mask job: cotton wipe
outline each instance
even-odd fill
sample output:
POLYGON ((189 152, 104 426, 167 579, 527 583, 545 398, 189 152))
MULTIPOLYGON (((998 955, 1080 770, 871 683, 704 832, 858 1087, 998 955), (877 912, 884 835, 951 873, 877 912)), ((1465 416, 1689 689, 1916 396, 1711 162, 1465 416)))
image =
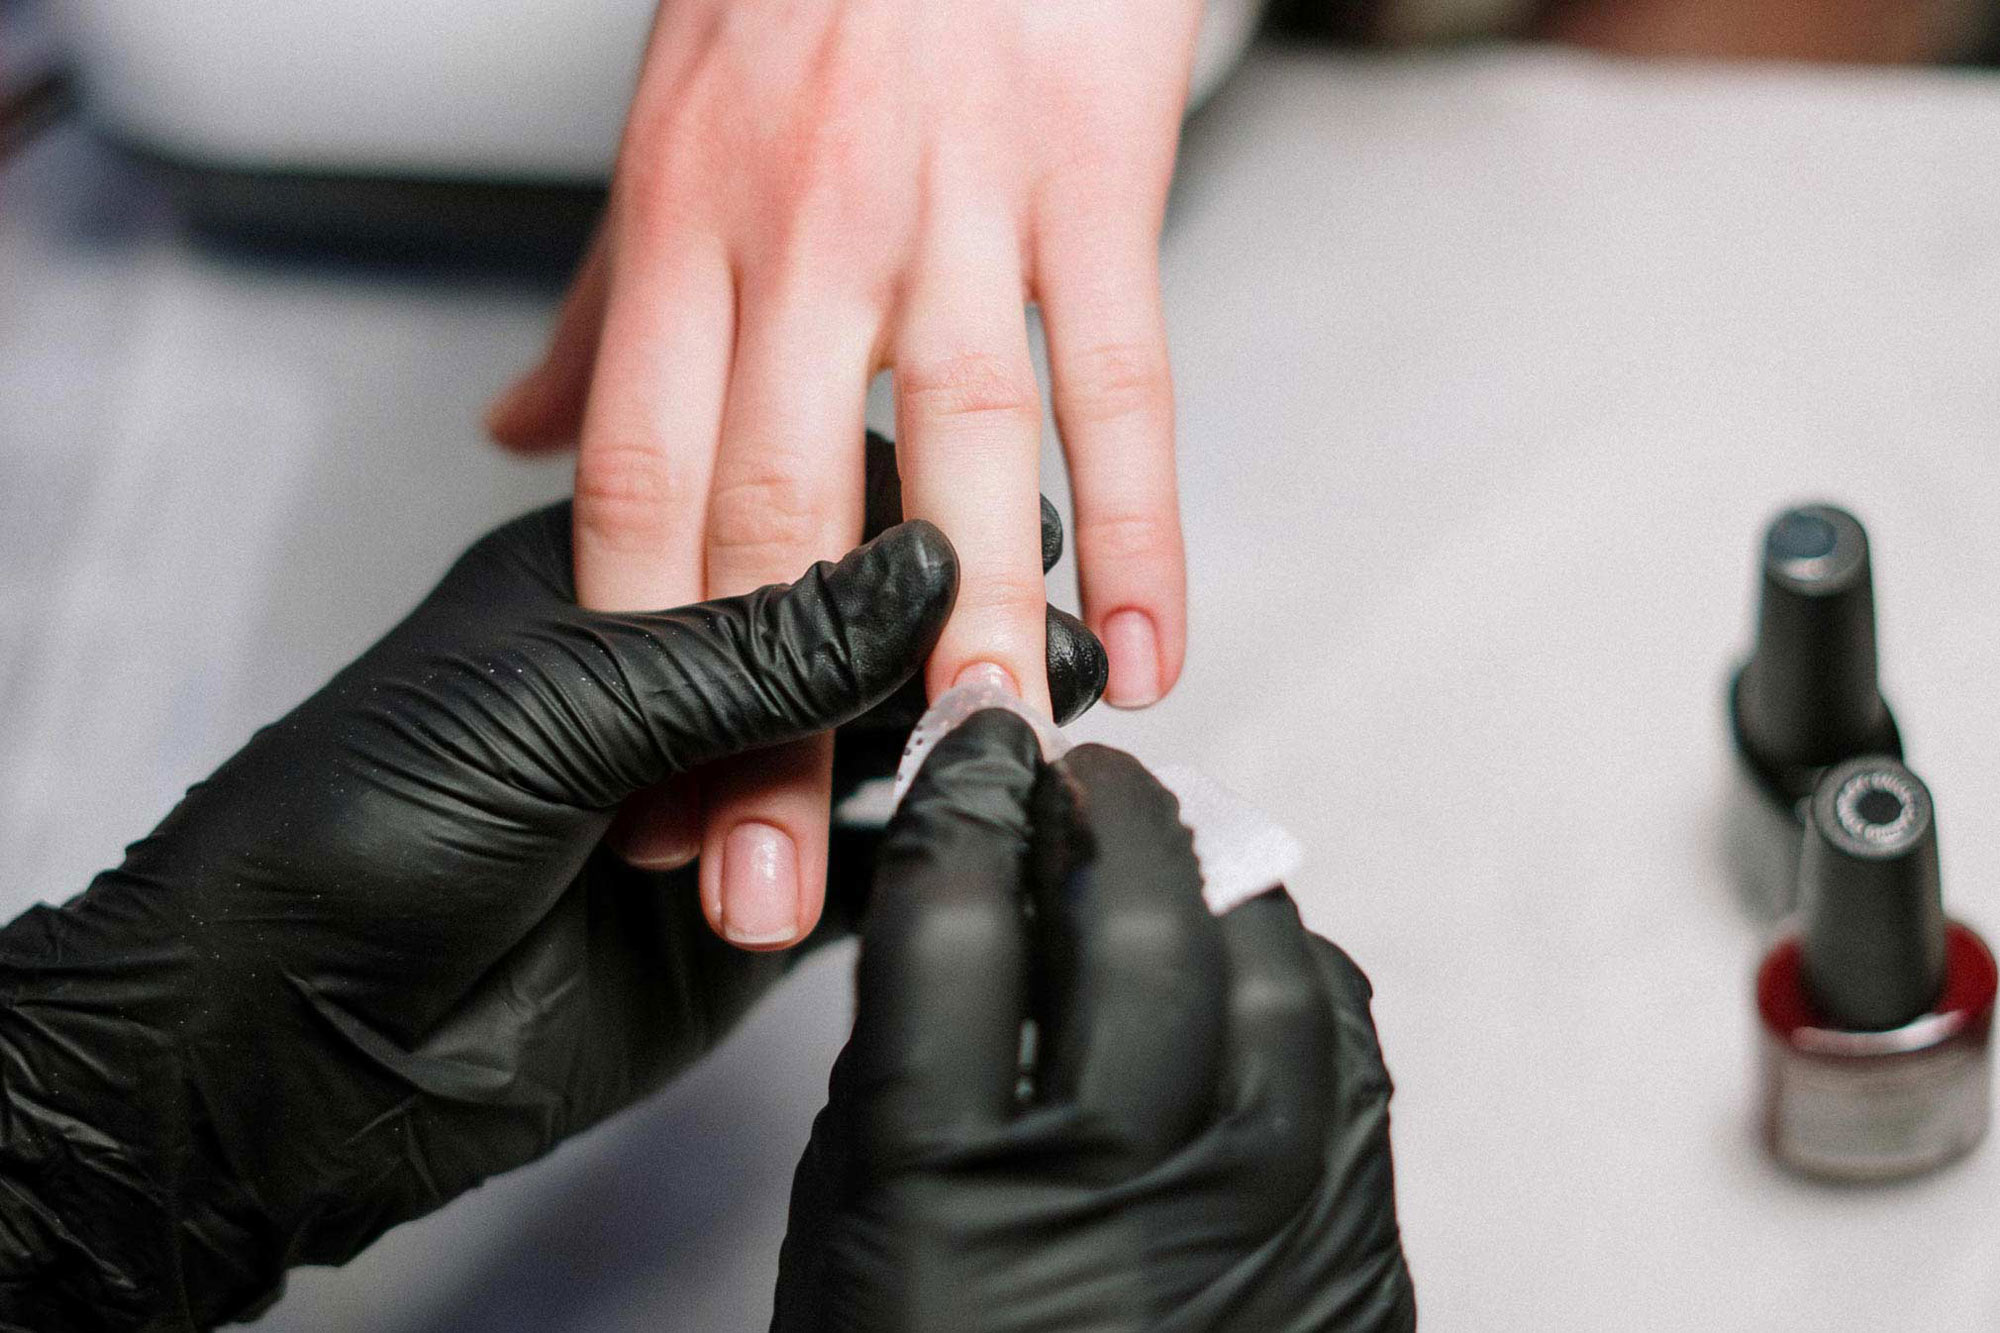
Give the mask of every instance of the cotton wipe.
MULTIPOLYGON (((1207 775, 1187 766, 1169 765, 1152 769, 1156 778, 1179 799, 1181 822, 1190 829, 1204 882, 1204 896, 1212 912, 1219 915, 1293 878, 1304 860, 1300 843, 1272 818, 1207 775)), ((898 806, 930 752, 941 739, 975 713, 994 707, 1015 713, 1029 724, 1039 741, 1044 759, 1053 763, 1072 747, 1062 731, 1005 690, 982 682, 955 687, 941 695, 913 730, 898 767, 891 800, 898 806)))

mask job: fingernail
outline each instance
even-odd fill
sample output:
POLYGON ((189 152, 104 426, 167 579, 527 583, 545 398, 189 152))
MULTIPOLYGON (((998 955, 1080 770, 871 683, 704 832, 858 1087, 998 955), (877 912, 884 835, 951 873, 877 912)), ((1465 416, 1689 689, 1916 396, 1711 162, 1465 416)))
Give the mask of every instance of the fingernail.
POLYGON ((1142 708, 1157 702, 1161 694, 1157 635, 1151 617, 1139 610, 1121 610, 1106 619, 1101 637, 1109 659, 1109 677, 1104 696, 1106 702, 1119 708, 1142 708))
POLYGON ((983 686, 998 689, 1017 698, 1023 695, 1018 683, 1010 672, 998 664, 989 662, 977 662, 968 665, 962 669, 954 680, 954 687, 965 686, 983 686))
POLYGON ((701 836, 698 822, 700 805, 684 777, 634 797, 620 811, 607 835, 611 846, 628 865, 644 870, 658 872, 676 870, 695 860, 701 849, 701 836))
POLYGON ((483 414, 483 423, 489 434, 498 435, 505 433, 513 418, 519 416, 526 405, 540 372, 538 367, 516 380, 490 403, 483 414))
POLYGON ((639 869, 658 872, 677 870, 694 861, 699 853, 699 845, 688 829, 676 829, 664 835, 655 834, 652 830, 635 831, 617 838, 615 845, 620 857, 628 864, 639 869))
POLYGON ((727 940, 738 945, 756 946, 788 943, 798 935, 798 855, 791 837, 769 824, 747 821, 734 827, 725 841, 721 879, 722 933, 727 940))

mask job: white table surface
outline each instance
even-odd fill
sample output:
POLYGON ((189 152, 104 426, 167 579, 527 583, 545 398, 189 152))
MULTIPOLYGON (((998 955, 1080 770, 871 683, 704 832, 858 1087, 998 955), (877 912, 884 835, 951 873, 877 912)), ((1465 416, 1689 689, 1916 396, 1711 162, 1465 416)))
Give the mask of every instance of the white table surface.
MULTIPOLYGON (((1875 536, 1886 686, 1940 810, 1948 894, 1961 915, 2000 930, 2000 692, 1992 687, 1999 632, 2000 84, 1976 76, 1652 70, 1535 53, 1378 62, 1264 52, 1191 130, 1167 248, 1195 614, 1188 673, 1168 704, 1141 716, 1095 713, 1080 732, 1204 767, 1278 813, 1309 849, 1298 899, 1370 971, 1393 1075, 1401 1220, 1430 1330, 2000 1328, 2000 1148, 1902 1188, 1834 1191, 1781 1175, 1755 1145, 1749 977, 1765 927, 1739 904, 1723 849, 1729 773, 1719 691, 1745 636, 1758 527, 1786 499, 1833 496, 1857 508, 1875 536)), ((474 409, 538 345, 553 293, 478 281, 248 262, 191 248, 146 189, 65 132, 0 173, 0 910, 69 895, 252 730, 308 692, 419 595, 466 539, 565 486, 563 467, 510 462, 479 443, 474 409)), ((763 1326, 790 1171, 843 1031, 847 953, 833 952, 759 1013, 717 1058, 654 1101, 383 1242, 344 1272, 301 1272, 265 1330, 748 1330, 763 1326)))

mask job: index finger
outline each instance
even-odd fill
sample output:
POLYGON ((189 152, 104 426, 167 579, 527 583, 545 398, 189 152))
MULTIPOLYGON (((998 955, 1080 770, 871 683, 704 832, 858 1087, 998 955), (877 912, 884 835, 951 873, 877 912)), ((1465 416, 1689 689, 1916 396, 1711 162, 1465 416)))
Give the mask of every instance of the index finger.
POLYGON ((734 337, 736 306, 733 275, 717 243, 688 229, 664 236, 626 230, 612 257, 604 328, 583 418, 576 470, 574 521, 576 584, 579 603, 596 610, 643 610, 688 604, 704 596, 704 521, 734 337))
POLYGON ((949 1133, 997 1128, 1013 1114, 1026 1003, 1028 961, 1022 903, 1029 802, 1039 763, 1038 741, 1022 720, 1000 710, 976 714, 937 744, 889 827, 882 849, 874 892, 863 926, 855 1025, 850 1047, 862 1087, 873 1091, 869 1116, 875 1142, 909 1148, 949 1133))
POLYGON ((1033 889, 1049 982, 1044 995, 1042 1101, 1074 1106, 1097 1132, 1102 1149, 1094 1164, 1106 1181, 1122 1180, 1155 1164, 1196 1133, 1211 1111, 1224 1040, 1228 964, 1221 931, 1203 899, 1200 869, 1176 799, 1131 756, 1095 744, 1072 750, 1041 788, 1035 808, 1033 889))

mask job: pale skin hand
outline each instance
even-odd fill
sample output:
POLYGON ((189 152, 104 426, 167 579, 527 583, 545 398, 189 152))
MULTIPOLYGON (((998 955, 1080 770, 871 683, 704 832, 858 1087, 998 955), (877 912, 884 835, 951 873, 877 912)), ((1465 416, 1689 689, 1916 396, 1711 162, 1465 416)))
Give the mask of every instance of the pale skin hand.
MULTIPOLYGON (((907 514, 939 524, 963 562, 959 603, 926 672, 933 695, 969 672, 998 668, 1018 692, 1047 710, 1037 491, 1041 412, 1023 305, 1040 304, 1049 346, 1056 418, 1073 482, 1075 543, 1085 618, 1110 653, 1109 703, 1145 707, 1173 685, 1185 650, 1184 576, 1173 467, 1173 410, 1156 252, 1201 7, 1190 0, 666 0, 658 17, 625 135, 604 230, 572 289, 544 362, 495 403, 487 423, 500 442, 525 450, 577 443, 575 558, 579 598, 599 609, 659 609, 784 581, 856 544, 863 520, 863 400, 875 370, 895 369, 898 450, 907 514)), ((664 818, 665 800, 628 809, 618 835, 631 860, 664 867, 701 854, 703 907, 716 930, 745 947, 786 947, 816 924, 824 895, 831 738, 745 757, 699 774, 702 827, 664 818)))

